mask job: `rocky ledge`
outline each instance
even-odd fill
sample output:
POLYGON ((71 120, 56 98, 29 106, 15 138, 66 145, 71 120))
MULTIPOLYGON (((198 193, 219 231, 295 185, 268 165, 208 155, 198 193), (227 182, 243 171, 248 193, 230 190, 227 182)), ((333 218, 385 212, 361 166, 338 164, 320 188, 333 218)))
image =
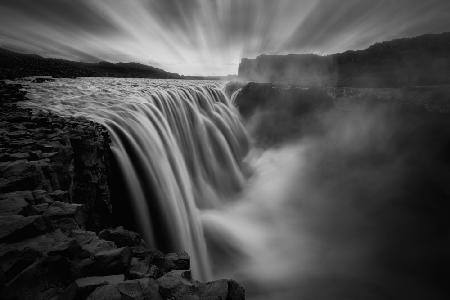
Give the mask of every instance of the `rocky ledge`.
POLYGON ((231 279, 202 283, 191 278, 189 256, 185 252, 164 254, 157 250, 149 249, 139 235, 122 227, 112 228, 113 220, 110 192, 110 162, 109 135, 101 125, 79 118, 64 118, 51 114, 20 107, 17 102, 26 100, 26 93, 20 90, 21 86, 0 82, 0 282, 1 299, 222 299, 227 300, 244 299, 244 289, 231 279))

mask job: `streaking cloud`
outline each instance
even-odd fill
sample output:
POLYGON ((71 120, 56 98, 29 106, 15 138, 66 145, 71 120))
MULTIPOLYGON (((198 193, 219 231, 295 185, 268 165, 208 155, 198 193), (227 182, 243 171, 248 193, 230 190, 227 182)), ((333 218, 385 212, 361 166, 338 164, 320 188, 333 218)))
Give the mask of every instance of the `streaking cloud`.
POLYGON ((311 52, 325 54, 366 47, 378 41, 433 32, 449 31, 450 27, 450 2, 446 0, 421 1, 417 0, 350 0, 346 1, 328 0, 134 0, 127 1, 113 0, 42 0, 38 1, 18 0, 2 0, 0 4, 0 46, 24 52, 36 53, 44 56, 86 61, 136 61, 164 68, 169 71, 190 75, 222 75, 236 73, 241 57, 253 57, 262 53, 275 54, 311 52))

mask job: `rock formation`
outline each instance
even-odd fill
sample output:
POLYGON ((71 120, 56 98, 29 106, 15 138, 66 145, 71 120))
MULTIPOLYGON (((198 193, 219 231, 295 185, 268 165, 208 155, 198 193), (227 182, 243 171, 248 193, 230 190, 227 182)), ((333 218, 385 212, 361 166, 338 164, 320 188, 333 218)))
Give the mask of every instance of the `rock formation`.
MULTIPOLYGON (((293 85, 285 85, 269 83, 249 83, 241 87, 234 100, 240 113, 247 123, 247 127, 254 140, 253 142, 259 146, 267 146, 281 143, 291 139, 297 139, 307 134, 318 134, 322 129, 322 116, 334 108, 341 110, 352 110, 362 106, 367 108, 376 106, 395 111, 399 118, 403 118, 407 115, 417 115, 419 119, 425 119, 442 118, 450 112, 450 85, 421 87, 393 88, 373 88, 319 87, 305 88, 293 85)), ((234 83, 225 88, 232 90, 237 90, 242 86, 234 83)))
POLYGON ((429 34, 413 38, 400 39, 387 42, 378 43, 364 50, 352 51, 325 56, 306 54, 274 55, 262 55, 254 59, 243 59, 239 67, 239 78, 251 81, 295 84, 303 86, 339 86, 362 87, 391 87, 450 84, 450 32, 441 34, 429 34))

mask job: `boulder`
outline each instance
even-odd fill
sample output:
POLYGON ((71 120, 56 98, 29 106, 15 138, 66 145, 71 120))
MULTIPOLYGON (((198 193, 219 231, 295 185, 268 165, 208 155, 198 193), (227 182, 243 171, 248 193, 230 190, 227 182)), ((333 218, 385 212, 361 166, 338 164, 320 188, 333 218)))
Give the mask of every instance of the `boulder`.
POLYGON ((67 285, 70 284, 71 277, 70 274, 70 265, 68 260, 60 256, 49 256, 37 261, 25 269, 10 281, 5 284, 5 288, 2 292, 2 299, 9 300, 17 299, 26 300, 44 300, 51 299, 62 293, 67 285))
POLYGON ((175 253, 169 253, 165 255, 154 255, 151 262, 160 268, 164 272, 168 272, 174 270, 190 270, 190 258, 188 254, 183 251, 175 253))
POLYGON ((58 255, 70 258, 74 258, 80 254, 82 250, 80 245, 79 244, 76 240, 77 239, 69 238, 65 241, 57 244, 48 251, 48 255, 58 255))
POLYGON ((240 284, 233 280, 228 280, 228 296, 227 300, 245 300, 245 289, 240 284))
POLYGON ((143 244, 139 246, 131 247, 132 253, 133 253, 133 257, 143 258, 147 258, 153 263, 157 261, 157 260, 161 260, 162 261, 164 259, 165 255, 164 253, 158 250, 146 248, 143 244))
POLYGON ((39 203, 41 204, 32 205, 32 211, 36 213, 37 214, 42 214, 48 209, 49 205, 48 203, 39 203))
POLYGON ((201 283, 196 281, 192 281, 190 275, 189 271, 176 270, 168 273, 157 279, 160 293, 164 299, 203 299, 226 300, 245 300, 245 292, 243 288, 234 281, 224 279, 205 283, 201 283))
POLYGON ((130 279, 149 278, 157 278, 163 275, 162 271, 157 267, 157 266, 149 264, 149 258, 145 259, 134 257, 131 259, 130 268, 126 276, 130 279))
POLYGON ((145 278, 144 279, 134 280, 125 281, 120 283, 114 284, 106 285, 99 287, 86 298, 89 300, 120 300, 124 299, 135 300, 142 300, 146 299, 151 300, 162 300, 162 298, 158 291, 158 285, 153 279, 145 278))
POLYGON ((47 203, 52 203, 53 201, 53 200, 49 195, 47 191, 38 189, 33 191, 32 194, 35 200, 36 204, 47 203))
POLYGON ((9 241, 17 241, 32 237, 42 233, 46 232, 48 228, 47 224, 41 216, 30 216, 26 217, 19 215, 12 215, 8 216, 0 216, 0 242, 9 241))
POLYGON ((57 190, 50 193, 49 192, 49 196, 55 201, 64 202, 69 202, 69 192, 67 191, 57 190))
POLYGON ((58 218, 50 220, 50 223, 53 230, 59 229, 68 234, 70 234, 70 232, 74 230, 78 230, 81 228, 74 218, 66 217, 62 217, 64 218, 58 218))
POLYGON ((2 251, 0 255, 0 271, 4 274, 4 278, 7 282, 11 280, 26 268, 35 262, 42 254, 33 249, 27 248, 21 250, 15 249, 6 249, 2 246, 2 251))
POLYGON ((68 203, 58 201, 54 201, 48 208, 43 215, 50 218, 61 217, 71 216, 72 217, 77 218, 80 213, 83 206, 82 204, 78 204, 68 203))
POLYGON ((166 254, 165 259, 166 267, 171 270, 189 270, 190 268, 190 258, 189 256, 186 252, 183 251, 175 253, 170 253, 166 254))
POLYGON ((0 199, 13 199, 19 201, 23 201, 31 204, 35 204, 34 200, 35 200, 32 192, 30 191, 14 191, 16 192, 12 192, 1 194, 0 195, 0 199))
POLYGON ((13 243, 6 244, 2 244, 0 253, 5 253, 13 251, 23 251, 26 249, 31 249, 38 252, 43 256, 48 254, 57 255, 65 255, 72 256, 69 254, 77 252, 76 255, 79 255, 81 251, 80 249, 74 241, 74 239, 67 236, 60 229, 55 231, 51 232, 17 242, 13 243))
POLYGON ((55 229, 59 228, 65 231, 70 231, 74 230, 79 229, 79 226, 83 227, 85 223, 85 215, 82 204, 76 204, 57 201, 54 201, 47 209, 44 213, 43 216, 50 220, 50 222, 55 229))
POLYGON ((51 188, 51 187, 46 179, 41 167, 43 165, 48 163, 48 161, 36 161, 30 162, 26 160, 16 160, 16 161, 0 163, 0 174, 3 174, 3 176, 0 180, 0 192, 7 192, 20 191, 32 189, 40 187, 44 187, 51 188))
POLYGON ((103 230, 99 233, 99 237, 105 240, 111 241, 115 243, 118 247, 130 246, 135 246, 139 245, 142 241, 140 235, 134 232, 127 230, 126 230, 122 227, 118 227, 115 229, 107 229, 103 230))
POLYGON ((9 155, 10 160, 28 159, 26 160, 28 160, 30 156, 29 153, 14 153, 9 155))
POLYGON ((191 296, 196 295, 198 291, 198 287, 191 281, 191 276, 190 271, 173 270, 165 274, 161 277, 156 280, 159 286, 159 291, 163 299, 175 299, 173 300, 183 299, 187 296, 191 296))
POLYGON ((86 299, 87 296, 97 288, 104 285, 113 285, 125 281, 124 275, 115 275, 96 277, 87 277, 76 279, 65 291, 59 298, 67 300, 86 299))
POLYGON ((75 238, 82 248, 82 253, 79 255, 83 257, 88 257, 93 256, 98 253, 102 251, 115 249, 116 247, 114 243, 109 241, 105 241, 98 238, 98 237, 94 232, 79 230, 75 230, 70 233, 70 236, 75 238))
POLYGON ((122 296, 120 292, 115 285, 106 285, 97 288, 85 299, 88 300, 122 300, 122 296))
POLYGON ((223 279, 221 280, 220 280, 204 283, 199 284, 198 293, 201 299, 207 299, 224 300, 228 300, 228 296, 229 292, 228 287, 228 281, 223 279))
POLYGON ((117 274, 124 273, 129 267, 131 259, 131 250, 127 247, 124 247, 116 249, 101 251, 94 255, 94 263, 93 267, 92 272, 98 275, 113 274, 117 274))
POLYGON ((32 209, 29 203, 22 198, 14 199, 16 198, 9 198, 5 199, 0 199, 0 215, 26 215, 30 213, 32 209))

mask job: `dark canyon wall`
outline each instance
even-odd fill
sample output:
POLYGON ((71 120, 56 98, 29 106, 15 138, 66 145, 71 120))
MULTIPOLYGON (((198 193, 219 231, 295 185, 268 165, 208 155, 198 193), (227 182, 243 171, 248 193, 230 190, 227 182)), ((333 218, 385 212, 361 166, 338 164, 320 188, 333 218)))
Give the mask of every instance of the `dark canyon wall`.
POLYGON ((262 55, 254 59, 242 59, 239 69, 239 77, 245 80, 259 82, 267 82, 297 84, 303 86, 341 86, 364 87, 392 87, 424 85, 450 84, 450 32, 440 34, 429 34, 413 38, 400 39, 387 42, 378 43, 364 50, 347 52, 325 56, 321 56, 309 54, 271 55, 262 55))

